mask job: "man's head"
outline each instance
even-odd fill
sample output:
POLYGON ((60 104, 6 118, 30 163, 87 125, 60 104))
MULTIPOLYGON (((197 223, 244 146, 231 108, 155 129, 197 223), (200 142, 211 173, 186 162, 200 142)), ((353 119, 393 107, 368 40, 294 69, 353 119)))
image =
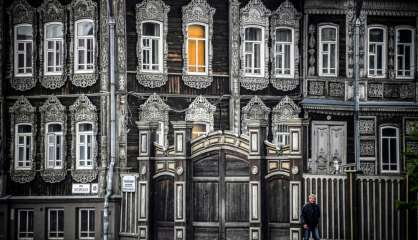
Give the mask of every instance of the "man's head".
POLYGON ((316 203, 316 195, 314 194, 310 194, 308 199, 309 203, 313 204, 316 203))

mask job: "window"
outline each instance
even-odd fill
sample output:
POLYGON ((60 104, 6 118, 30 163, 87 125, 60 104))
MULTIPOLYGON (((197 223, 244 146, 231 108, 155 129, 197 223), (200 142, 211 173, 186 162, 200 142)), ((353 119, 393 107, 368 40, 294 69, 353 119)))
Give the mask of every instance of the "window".
POLYGON ((398 166, 399 158, 399 132, 398 128, 394 127, 382 127, 380 132, 381 136, 380 145, 381 151, 381 168, 382 172, 399 172, 398 166))
POLYGON ((337 41, 338 43, 338 31, 337 27, 333 26, 326 25, 319 27, 319 76, 337 76, 338 46, 337 41))
POLYGON ((94 25, 92 20, 84 19, 85 20, 80 20, 75 23, 75 31, 76 35, 75 44, 75 72, 82 73, 86 73, 93 72, 94 66, 94 50, 95 46, 94 41, 94 25))
POLYGON ((79 209, 79 239, 94 239, 95 237, 95 209, 79 209))
POLYGON ((414 34, 414 30, 405 28, 398 28, 396 32, 396 76, 399 78, 413 78, 414 76, 414 34))
POLYGON ((17 236, 19 240, 29 240, 34 239, 33 222, 33 220, 34 214, 32 209, 19 209, 18 212, 18 226, 17 236))
POLYGON ((63 69, 63 23, 47 23, 45 26, 45 74, 48 75, 61 74, 63 69))
POLYGON ((194 125, 193 123, 192 130, 192 139, 194 139, 200 136, 207 134, 207 125, 203 123, 195 123, 194 125))
POLYGON ((293 29, 285 28, 277 28, 276 31, 275 54, 275 72, 278 77, 293 77, 294 73, 294 52, 293 33, 293 29))
POLYGON ((93 167, 93 125, 90 123, 78 123, 77 126, 77 168, 80 169, 92 169, 93 167))
POLYGON ((18 124, 17 126, 16 124, 15 153, 15 168, 18 170, 31 169, 32 163, 32 125, 30 124, 18 124))
POLYGON ((142 70, 145 72, 149 71, 150 72, 160 72, 162 69, 162 42, 161 38, 162 34, 162 28, 160 23, 152 22, 143 22, 142 25, 142 42, 141 40, 142 48, 142 57, 143 55, 142 64, 142 70))
POLYGON ((160 145, 164 145, 164 140, 165 136, 164 131, 164 122, 158 122, 158 127, 156 137, 157 137, 156 142, 160 145))
POLYGON ((15 66, 15 76, 32 76, 33 70, 33 58, 32 60, 33 52, 33 32, 32 25, 26 24, 22 24, 15 26, 15 66))
POLYGON ((55 240, 60 239, 64 239, 64 210, 62 209, 48 209, 48 239, 52 240, 53 239, 55 240))
POLYGON ((386 69, 385 70, 386 53, 385 46, 386 32, 384 28, 378 27, 372 27, 368 29, 368 42, 369 40, 368 47, 368 77, 384 77, 386 69))
POLYGON ((202 25, 193 24, 188 26, 188 30, 187 32, 188 36, 187 40, 188 58, 188 72, 195 74, 207 74, 207 45, 206 26, 202 25))
POLYGON ((284 146, 289 145, 289 132, 288 125, 284 124, 279 124, 277 130, 277 145, 280 147, 284 146))
POLYGON ((46 168, 51 169, 60 169, 62 168, 63 152, 63 135, 62 124, 53 123, 49 123, 46 128, 47 132, 46 133, 47 138, 45 139, 47 140, 46 147, 47 145, 46 154, 47 164, 46 168))
POLYGON ((263 33, 264 29, 260 28, 251 27, 247 27, 245 30, 244 51, 245 65, 244 70, 246 76, 264 76, 264 48, 263 33))

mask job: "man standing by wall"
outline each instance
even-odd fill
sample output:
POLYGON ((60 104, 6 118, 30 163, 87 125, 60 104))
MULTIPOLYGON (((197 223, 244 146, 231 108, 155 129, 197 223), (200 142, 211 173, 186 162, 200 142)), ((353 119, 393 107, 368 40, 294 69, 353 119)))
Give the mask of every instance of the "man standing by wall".
POLYGON ((303 206, 302 210, 301 221, 302 226, 303 224, 304 232, 304 240, 308 240, 312 232, 312 237, 316 240, 320 240, 318 226, 320 215, 320 208, 316 203, 316 195, 312 194, 310 194, 308 199, 308 203, 303 206))

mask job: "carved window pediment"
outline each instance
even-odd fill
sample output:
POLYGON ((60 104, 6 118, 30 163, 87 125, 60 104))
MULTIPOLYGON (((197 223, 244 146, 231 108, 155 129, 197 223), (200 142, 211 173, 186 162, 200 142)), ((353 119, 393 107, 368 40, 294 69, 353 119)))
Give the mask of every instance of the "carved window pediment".
POLYGON ((41 176, 44 181, 50 183, 54 183, 59 182, 65 179, 66 173, 66 143, 65 138, 67 130, 66 123, 66 107, 62 105, 58 98, 55 96, 50 96, 45 102, 39 109, 41 114, 41 133, 42 138, 40 151, 41 157, 45 161, 41 163, 41 176), (62 136, 60 137, 61 141, 60 145, 62 154, 61 155, 62 159, 61 160, 62 162, 61 169, 55 168, 47 168, 47 160, 48 162, 46 151, 48 151, 48 139, 47 129, 48 125, 53 123, 60 124, 62 127, 62 136))
POLYGON ((241 63, 240 78, 241 86, 245 88, 250 90, 255 91, 263 89, 267 87, 269 82, 269 73, 268 69, 269 61, 268 47, 269 31, 269 17, 271 13, 264 5, 260 0, 251 0, 245 7, 240 10, 241 19, 240 24, 240 32, 241 42, 240 53, 241 63), (253 27, 262 29, 262 33, 261 60, 261 69, 260 76, 250 76, 246 75, 244 68, 245 64, 244 43, 245 35, 245 31, 247 27, 253 27))
POLYGON ((70 106, 71 120, 72 146, 71 152, 72 160, 72 169, 71 174, 74 180, 78 182, 83 183, 91 182, 96 179, 98 171, 97 168, 97 161, 98 147, 97 140, 98 122, 97 124, 98 119, 96 107, 91 102, 87 96, 83 95, 76 100, 74 104, 70 106), (92 130, 93 134, 92 141, 92 158, 93 162, 92 169, 78 169, 76 166, 77 158, 76 154, 77 144, 77 124, 84 122, 92 124, 92 130))
POLYGON ((275 125, 286 122, 290 119, 294 119, 299 118, 299 114, 301 110, 294 102, 290 97, 286 96, 273 108, 272 115, 273 113, 272 120, 273 124, 275 125))
POLYGON ((98 12, 97 3, 92 0, 75 0, 69 5, 70 13, 70 44, 69 59, 70 57, 69 71, 70 79, 73 84, 78 87, 87 87, 91 86, 95 84, 97 80, 99 67, 97 65, 99 56, 98 51, 99 47, 98 42, 98 12), (92 72, 76 72, 75 69, 76 44, 75 40, 76 30, 75 24, 81 20, 92 20, 93 24, 93 44, 94 48, 93 55, 93 63, 94 67, 92 72))
POLYGON ((138 61, 137 72, 137 79, 140 84, 146 87, 154 88, 163 86, 167 80, 167 58, 168 52, 166 39, 168 30, 168 12, 170 11, 170 7, 161 0, 146 0, 136 5, 136 19, 137 41, 137 57, 138 61), (163 55, 158 57, 163 60, 159 65, 158 71, 149 71, 143 70, 143 45, 142 41, 143 33, 142 24, 145 22, 158 23, 163 36, 159 36, 159 49, 158 53, 163 55))
POLYGON ((60 74, 49 75, 45 74, 45 66, 47 55, 45 54, 47 46, 45 44, 45 37, 46 33, 45 24, 50 23, 61 23, 63 27, 63 46, 62 51, 65 51, 62 55, 63 69, 65 65, 65 54, 66 46, 65 48, 66 38, 66 23, 65 25, 66 20, 65 9, 58 0, 45 0, 42 5, 38 9, 40 16, 40 40, 41 38, 39 49, 40 68, 39 69, 40 82, 44 88, 55 89, 62 87, 65 83, 66 77, 66 72, 64 68, 60 74))
POLYGON ((210 86, 213 80, 212 64, 213 54, 212 40, 213 32, 213 16, 216 10, 209 5, 206 0, 192 0, 190 3, 182 8, 183 17, 182 18, 183 22, 182 29, 184 38, 183 49, 183 75, 182 79, 185 84, 190 87, 200 89, 210 86), (206 62, 204 67, 206 68, 204 73, 195 74, 188 72, 188 62, 189 60, 187 44, 188 42, 188 26, 191 24, 195 24, 205 26, 205 30, 206 40, 205 44, 206 52, 205 60, 206 62))
POLYGON ((186 111, 185 120, 188 121, 199 123, 204 123, 208 124, 207 132, 208 131, 209 132, 213 131, 214 127, 214 117, 213 115, 216 109, 216 106, 212 105, 206 98, 200 95, 191 103, 186 111))
POLYGON ((163 143, 166 142, 168 132, 169 128, 169 122, 168 113, 170 109, 170 107, 162 100, 160 96, 155 93, 154 94, 150 96, 144 104, 140 105, 140 112, 139 117, 140 121, 157 122, 161 122, 163 123, 163 127, 164 129, 162 131, 164 136, 162 136, 164 140, 159 143, 163 143))
MULTIPOLYGON (((17 0, 12 3, 8 10, 10 28, 9 32, 11 43, 16 42, 15 36, 16 26, 24 24, 31 27, 32 35, 32 40, 31 65, 31 73, 22 75, 16 75, 16 49, 17 51, 15 44, 11 44, 10 51, 10 64, 11 68, 10 83, 13 88, 20 91, 25 91, 30 89, 36 86, 36 62, 35 62, 37 50, 34 46, 35 41, 37 37, 36 15, 35 9, 27 1, 23 0, 17 0)), ((27 65, 28 63, 24 64, 27 65)))
POLYGON ((290 1, 286 0, 272 13, 271 22, 271 33, 270 33, 272 41, 271 54, 271 61, 272 65, 270 83, 277 89, 283 91, 290 91, 296 88, 299 84, 299 49, 300 27, 300 23, 301 15, 296 9, 290 1), (287 76, 276 73, 276 50, 275 46, 276 38, 276 30, 280 28, 290 29, 292 33, 291 45, 290 49, 291 53, 289 54, 290 58, 290 74, 287 76))
POLYGON ((258 96, 254 96, 246 106, 242 108, 242 131, 243 135, 248 133, 247 124, 249 120, 265 120, 267 123, 269 119, 270 110, 271 111, 258 96))
POLYGON ((11 150, 11 160, 10 169, 11 179, 16 182, 21 183, 25 183, 30 182, 34 179, 36 174, 35 165, 36 145, 36 120, 35 112, 36 108, 32 106, 28 100, 24 97, 20 96, 14 104, 9 110, 11 118, 11 135, 12 139, 11 150), (16 134, 17 136, 16 127, 19 124, 27 124, 31 126, 31 147, 29 160, 31 163, 30 168, 24 169, 16 169, 16 142, 16 134))

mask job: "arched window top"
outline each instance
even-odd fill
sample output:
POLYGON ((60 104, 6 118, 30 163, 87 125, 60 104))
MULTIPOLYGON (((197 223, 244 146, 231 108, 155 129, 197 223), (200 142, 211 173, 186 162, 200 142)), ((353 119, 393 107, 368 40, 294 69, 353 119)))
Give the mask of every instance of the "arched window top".
POLYGON ((63 125, 62 123, 50 122, 51 123, 47 123, 47 131, 48 133, 55 132, 62 132, 63 130, 63 125))
POLYGON ((161 28, 162 24, 161 22, 153 21, 146 21, 142 22, 142 36, 146 36, 159 37, 161 36, 161 28))
POLYGON ((17 134, 18 133, 32 133, 32 124, 28 123, 20 123, 16 125, 17 134))
POLYGON ((80 19, 75 22, 76 26, 76 32, 77 36, 93 36, 94 34, 94 23, 92 19, 80 19))
POLYGON ((395 65, 395 69, 397 79, 398 78, 413 79, 415 74, 415 31, 414 27, 408 26, 396 26, 396 39, 395 37, 396 44, 395 53, 396 51, 395 65))
POLYGON ((206 26, 201 24, 197 24, 195 23, 193 24, 189 24, 188 27, 188 31, 187 31, 189 39, 190 38, 205 38, 206 26))
POLYGON ((289 27, 277 27, 276 30, 276 36, 275 41, 277 42, 281 42, 292 43, 293 41, 293 35, 294 29, 289 27))
POLYGON ((262 41, 262 37, 263 27, 249 26, 245 28, 245 40, 254 41, 262 41))
POLYGON ((47 39, 52 38, 63 38, 64 34, 63 29, 63 23, 59 22, 49 22, 45 24, 45 36, 47 39))
POLYGON ((89 122, 79 122, 78 124, 77 122, 78 131, 81 132, 89 132, 93 131, 93 124, 89 122))
POLYGON ((381 128, 382 136, 387 137, 397 137, 399 128, 392 126, 384 126, 382 127, 381 128))
POLYGON ((336 26, 330 25, 323 25, 319 27, 320 31, 321 42, 322 41, 337 41, 337 34, 338 29, 336 26))

